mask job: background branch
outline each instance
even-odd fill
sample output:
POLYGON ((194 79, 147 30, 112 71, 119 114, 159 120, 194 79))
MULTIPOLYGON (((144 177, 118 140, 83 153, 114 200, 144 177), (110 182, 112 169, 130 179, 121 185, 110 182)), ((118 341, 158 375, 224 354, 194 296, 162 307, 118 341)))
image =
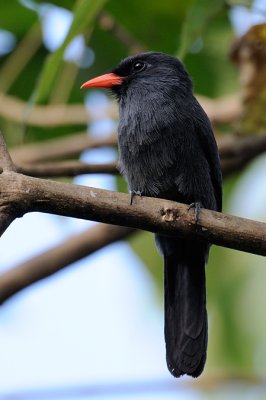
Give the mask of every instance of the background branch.
POLYGON ((221 159, 221 164, 223 175, 224 177, 231 173, 236 171, 242 168, 246 165, 253 159, 262 153, 266 152, 266 134, 264 135, 240 138, 242 137, 231 137, 230 139, 220 143, 219 147, 219 151, 221 159))
POLYGON ((106 146, 117 146, 117 137, 115 134, 102 138, 96 138, 90 137, 87 133, 83 132, 84 133, 75 133, 66 137, 62 138, 48 140, 44 142, 38 143, 27 144, 23 146, 19 146, 12 149, 11 150, 10 154, 15 163, 27 163, 27 164, 58 159, 77 156, 83 151, 90 148, 96 148, 106 146))
POLYGON ((6 271, 0 275, 0 305, 13 295, 32 284, 53 274, 72 263, 77 261, 112 243, 125 238, 134 232, 136 229, 103 224, 98 224, 79 234, 71 236, 62 243, 49 250, 18 265, 6 271))
POLYGON ((105 173, 106 174, 118 174, 119 172, 116 163, 87 163, 76 161, 65 161, 61 162, 54 162, 41 164, 25 165, 17 166, 17 172, 27 175, 35 177, 74 177, 78 175, 85 174, 105 173))
POLYGON ((223 140, 218 143, 219 151, 221 158, 226 158, 243 156, 244 157, 255 156, 265 151, 266 151, 266 132, 265 134, 255 135, 250 136, 246 137, 239 137, 236 135, 226 135, 223 140))
POLYGON ((220 123, 227 123, 232 122, 236 120, 240 117, 242 110, 242 105, 240 97, 241 96, 237 93, 215 99, 212 99, 205 96, 200 95, 196 95, 197 99, 207 114, 209 118, 213 124, 220 123))
MULTIPOLYGON (((27 118, 27 126, 52 127, 61 126, 86 125, 90 119, 90 117, 83 104, 54 104, 52 105, 36 105, 32 107, 31 112, 27 118)), ((238 95, 232 95, 216 99, 211 99, 204 96, 198 95, 197 98, 213 123, 220 123, 231 122, 239 117, 242 108, 238 95)), ((24 121, 24 114, 27 107, 27 103, 11 95, 0 93, 0 117, 23 125, 24 121)), ((108 117, 117 119, 118 114, 117 105, 111 101, 105 116, 108 117)))
MULTIPOLYGON (((95 164, 82 163, 78 161, 73 161, 57 162, 41 164, 40 162, 66 157, 77 156, 86 149, 104 146, 117 146, 117 136, 113 134, 105 138, 94 139, 90 137, 86 134, 80 133, 71 135, 63 139, 55 139, 37 144, 30 144, 13 149, 11 153, 17 164, 17 170, 24 174, 37 177, 50 177, 67 176, 72 177, 80 174, 97 173, 109 173, 114 174, 118 173, 115 163, 95 164), (32 166, 30 163, 39 163, 32 166)), ((232 135, 225 135, 218 140, 219 152, 220 153, 223 176, 227 175, 238 170, 244 166, 255 157, 266 151, 266 135, 262 135, 242 138, 232 135)))
MULTIPOLYGON (((27 126, 49 127, 87 124, 89 117, 83 104, 59 104, 55 105, 37 105, 33 106, 31 112, 27 118, 27 126)), ((6 119, 22 125, 24 124, 24 115, 27 108, 27 103, 13 96, 2 93, 0 93, 0 116, 6 119)))

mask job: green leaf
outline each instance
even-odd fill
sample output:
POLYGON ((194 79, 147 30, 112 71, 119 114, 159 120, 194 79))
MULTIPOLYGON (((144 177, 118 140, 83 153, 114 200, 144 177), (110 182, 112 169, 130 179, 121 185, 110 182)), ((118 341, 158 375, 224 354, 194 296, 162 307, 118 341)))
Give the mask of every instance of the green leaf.
POLYGON ((48 56, 39 77, 37 85, 30 100, 30 104, 43 103, 47 100, 49 94, 59 73, 63 63, 63 56, 66 48, 73 38, 91 27, 96 16, 102 7, 106 0, 78 0, 75 4, 73 11, 73 20, 67 35, 61 46, 53 53, 48 56))

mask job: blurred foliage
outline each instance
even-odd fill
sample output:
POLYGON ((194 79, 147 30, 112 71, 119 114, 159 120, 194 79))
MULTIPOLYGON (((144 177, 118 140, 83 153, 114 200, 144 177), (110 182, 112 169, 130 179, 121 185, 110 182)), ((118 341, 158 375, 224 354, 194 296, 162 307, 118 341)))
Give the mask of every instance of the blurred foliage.
POLYGON ((232 93, 238 89, 237 71, 229 61, 228 56, 234 36, 228 20, 228 13, 226 9, 223 9, 216 18, 208 22, 208 28, 203 33, 202 37, 197 40, 200 41, 198 50, 195 54, 193 46, 189 53, 187 53, 184 60, 187 67, 193 78, 196 92, 211 97, 216 97, 232 93))
POLYGON ((13 32, 17 38, 21 38, 29 29, 29 28, 33 23, 38 18, 36 12, 25 7, 18 1, 14 1, 6 2, 2 1, 1 4, 0 21, 0 25, 1 29, 4 29, 13 32))
POLYGON ((178 51, 177 56, 182 59, 188 52, 193 44, 199 39, 204 32, 208 23, 215 19, 221 12, 224 8, 225 5, 223 0, 218 0, 214 1, 210 0, 205 0, 199 1, 195 0, 188 3, 189 5, 186 11, 184 19, 182 22, 182 28, 180 38, 180 43, 178 51))
POLYGON ((31 100, 33 103, 40 102, 45 102, 54 85, 54 82, 62 69, 61 65, 63 62, 63 55, 69 43, 78 35, 82 33, 86 33, 88 29, 91 29, 91 25, 93 24, 95 17, 105 2, 105 0, 96 0, 92 1, 77 0, 73 8, 73 20, 66 36, 63 42, 58 49, 47 58, 43 68, 39 75, 38 83, 33 93, 33 96, 31 100))
MULTIPOLYGON (((36 102, 47 104, 60 102, 83 103, 84 93, 79 90, 80 84, 91 76, 110 70, 124 57, 129 54, 129 50, 108 25, 104 29, 98 22, 99 11, 107 12, 113 22, 129 33, 135 42, 135 47, 166 52, 175 55, 181 56, 193 78, 196 92, 214 97, 237 91, 238 86, 236 71, 228 58, 229 49, 234 37, 228 17, 228 10, 231 4, 240 2, 217 0, 189 0, 185 1, 139 0, 104 0, 50 1, 46 2, 26 0, 20 2, 14 0, 10 2, 0 2, 0 27, 14 34, 16 38, 16 46, 12 52, 0 58, 0 90, 17 98, 28 102, 28 107, 36 102), (48 4, 69 9, 73 12, 73 20, 69 32, 60 46, 54 53, 50 53, 42 41, 42 14, 39 7, 48 4), (79 34, 83 35, 89 48, 94 52, 95 60, 89 68, 83 69, 74 63, 65 62, 63 58, 64 52, 71 40, 79 34)), ((256 340, 263 335, 257 329, 255 333, 247 322, 251 318, 253 327, 256 323, 252 306, 244 308, 240 303, 245 298, 249 277, 255 269, 257 276, 260 272, 256 266, 250 271, 249 265, 257 262, 257 258, 221 248, 213 247, 207 271, 208 283, 208 300, 210 312, 210 336, 209 367, 225 368, 231 371, 242 371, 249 372, 253 369, 256 340)), ((143 232, 130 240, 130 244, 143 261, 158 284, 158 289, 162 289, 162 260, 154 246, 152 234, 143 232)), ((24 141, 36 141, 77 131, 80 127, 69 127, 48 129, 29 127, 24 141)), ((0 125, 13 144, 21 140, 22 127, 13 122, 0 118, 0 125)), ((225 182, 224 203, 227 210, 227 201, 234 190, 240 175, 236 175, 225 182)), ((125 182, 119 177, 117 182, 119 190, 126 190, 125 182)), ((266 332, 266 325, 261 323, 260 327, 266 332)), ((30 107, 25 113, 25 123, 27 115, 30 107)))

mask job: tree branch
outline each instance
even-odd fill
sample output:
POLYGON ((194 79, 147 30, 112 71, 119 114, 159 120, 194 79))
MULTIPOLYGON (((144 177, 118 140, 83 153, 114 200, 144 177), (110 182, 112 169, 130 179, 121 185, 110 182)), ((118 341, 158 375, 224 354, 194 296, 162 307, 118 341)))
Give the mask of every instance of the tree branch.
POLYGON ((219 150, 221 157, 221 164, 223 175, 224 177, 243 168, 247 164, 256 157, 266 151, 266 134, 261 136, 257 136, 242 138, 235 138, 234 140, 228 141, 227 145, 220 145, 219 150))
POLYGON ((65 161, 63 162, 55 162, 39 164, 27 165, 17 166, 17 172, 21 173, 25 175, 36 177, 74 177, 78 175, 85 174, 93 174, 97 173, 112 174, 118 174, 119 172, 116 163, 95 163, 95 164, 76 161, 65 161))
POLYGON ((205 96, 200 95, 196 95, 197 99, 207 114, 209 118, 213 124, 219 123, 221 124, 228 123, 232 122, 236 120, 240 117, 242 110, 242 103, 240 97, 241 96, 237 93, 218 98, 216 99, 212 99, 205 96))
POLYGON ((90 148, 96 148, 106 146, 117 146, 117 136, 114 134, 107 137, 99 138, 94 138, 85 133, 77 133, 61 138, 53 139, 42 142, 28 144, 11 149, 11 156, 15 163, 27 163, 27 164, 58 159, 77 156, 83 151, 90 148))
POLYGON ((3 136, 0 131, 0 173, 16 171, 16 169, 11 158, 9 153, 5 142, 3 136))
MULTIPOLYGON (((189 210, 187 205, 166 200, 144 197, 134 199, 134 205, 130 206, 129 195, 100 189, 45 180, 29 177, 15 173, 0 174, 0 187, 5 196, 5 202, 13 212, 14 218, 29 212, 36 211, 83 219, 136 228, 175 236, 176 235, 185 236, 191 238, 203 238, 215 244, 260 255, 266 255, 266 224, 203 209, 201 210, 199 222, 195 224, 194 210, 189 210)), ((0 225, 0 234, 5 230, 0 225)))
POLYGON ((124 238, 135 232, 132 228, 121 227, 103 224, 98 224, 79 234, 71 236, 62 243, 45 252, 22 263, 6 271, 0 275, 0 305, 12 296, 30 285, 55 273, 74 262, 79 260, 86 256, 90 255, 101 248, 124 238))
POLYGON ((219 149, 220 154, 221 158, 221 164, 223 175, 224 177, 243 168, 246 165, 253 159, 266 151, 266 135, 260 135, 258 136, 239 138, 235 137, 220 144, 219 149))
MULTIPOLYGON (((59 105, 37 105, 33 106, 32 111, 27 119, 27 125, 32 126, 49 127, 87 124, 89 117, 85 109, 84 105, 78 104, 69 105, 61 104, 59 105)), ((0 93, 0 116, 6 119, 17 123, 23 125, 24 121, 24 115, 27 103, 13 96, 0 93)))
MULTIPOLYGON (((53 127, 60 126, 86 125, 90 118, 83 104, 58 104, 54 105, 35 105, 27 119, 27 126, 53 127)), ((213 123, 222 123, 231 122, 237 119, 241 113, 242 106, 238 94, 232 95, 216 99, 212 99, 199 95, 197 97, 199 101, 213 123)), ((25 123, 23 118, 27 103, 13 96, 2 93, 0 93, 0 117, 21 124, 25 123)), ((112 118, 117 118, 118 114, 117 107, 114 102, 110 102, 109 108, 106 113, 106 116, 112 118)))
POLYGON ((252 158, 266 151, 266 137, 266 133, 264 134, 254 135, 247 137, 239 137, 235 135, 226 135, 223 140, 219 141, 219 149, 220 157, 224 159, 229 158, 239 157, 248 158, 252 158))
MULTIPOLYGON (((6 230, 16 217, 13 213, 9 203, 9 199, 6 197, 4 189, 0 185, 0 193, 1 197, 0 206, 0 232, 6 230)), ((15 167, 10 156, 5 143, 3 136, 0 131, 0 179, 9 175, 16 171, 15 167)))

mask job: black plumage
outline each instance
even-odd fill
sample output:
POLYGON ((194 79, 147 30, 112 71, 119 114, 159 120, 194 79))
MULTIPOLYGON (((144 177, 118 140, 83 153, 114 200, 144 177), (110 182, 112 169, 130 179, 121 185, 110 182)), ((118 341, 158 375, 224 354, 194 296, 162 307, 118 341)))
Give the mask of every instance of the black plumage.
MULTIPOLYGON (((174 57, 162 53, 148 52, 124 59, 110 75, 117 77, 121 80, 105 86, 111 87, 119 101, 119 120, 118 135, 121 171, 128 183, 129 190, 134 194, 169 199, 189 204, 196 203, 205 208, 220 211, 222 206, 221 173, 217 147, 208 117, 193 95, 193 86, 191 80, 182 63, 174 57)), ((208 256, 210 244, 204 241, 170 237, 155 234, 156 243, 164 258, 165 271, 164 275, 165 285, 165 333, 167 365, 171 373, 177 377, 186 374, 196 377, 201 374, 206 360, 207 342, 207 322, 205 276, 205 266, 208 256)))

